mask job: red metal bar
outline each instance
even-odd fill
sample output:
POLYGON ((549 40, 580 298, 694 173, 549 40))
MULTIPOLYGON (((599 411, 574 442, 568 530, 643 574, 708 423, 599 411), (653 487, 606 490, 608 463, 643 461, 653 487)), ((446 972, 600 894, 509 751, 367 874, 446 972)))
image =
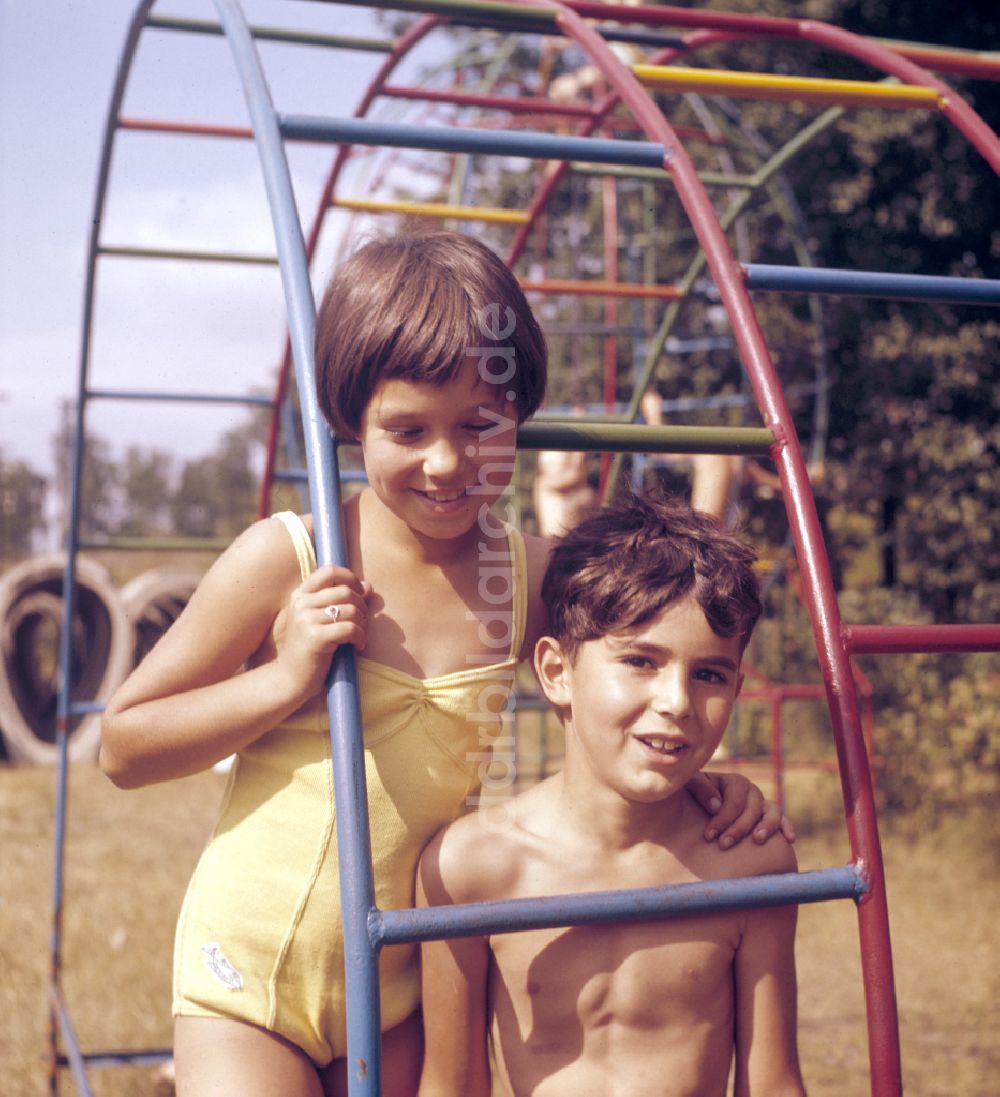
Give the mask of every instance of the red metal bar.
POLYGON ((596 3, 591 0, 567 0, 564 6, 581 16, 593 19, 603 19, 654 26, 665 26, 698 29, 706 28, 753 36, 760 35, 796 37, 797 20, 793 19, 709 10, 702 7, 695 9, 645 5, 624 8, 617 4, 596 3))
MULTIPOLYGON (((534 221, 546 207, 554 191, 569 169, 569 164, 565 162, 555 162, 543 179, 530 206, 531 218, 528 224, 518 229, 507 255, 507 261, 512 267, 519 258, 527 243, 534 221)), ((620 93, 612 80, 610 92, 594 106, 591 117, 583 120, 576 132, 576 136, 590 136, 595 130, 621 102, 620 93)), ((665 63, 681 56, 686 51, 671 47, 659 52, 654 59, 659 63, 665 63)), ((637 119, 643 133, 642 119, 637 119)), ((619 68, 625 69, 619 61, 619 68)))
MULTIPOLYGON (((703 8, 691 9, 656 5, 630 7, 624 10, 617 4, 596 3, 589 0, 566 0, 566 6, 587 18, 606 19, 643 25, 715 30, 740 37, 799 37, 802 20, 707 10, 703 8)), ((970 51, 956 50, 924 44, 869 38, 872 43, 901 57, 937 71, 992 80, 1000 80, 1000 58, 970 51)))
POLYGON ((1000 58, 995 54, 991 57, 983 54, 938 48, 921 44, 895 43, 890 40, 872 39, 880 45, 905 58, 923 67, 934 71, 987 80, 1000 80, 1000 58))
POLYGON ((843 624, 841 631, 846 647, 854 654, 942 653, 947 652, 981 652, 1000 651, 1000 625, 982 624, 960 625, 919 625, 901 626, 851 625, 843 624))
POLYGON ((783 751, 783 703, 784 697, 782 691, 776 689, 771 698, 770 705, 772 725, 772 742, 771 746, 772 776, 775 793, 775 799, 781 809, 784 810, 783 751))
POLYGON ((840 635, 840 619, 829 565, 802 452, 795 435, 793 422, 751 303, 711 203, 683 146, 631 72, 624 70, 602 38, 575 13, 560 10, 557 23, 565 33, 582 45, 653 141, 661 143, 666 151, 664 166, 671 176, 698 238, 732 324, 734 335, 765 423, 777 439, 773 456, 784 488, 799 562, 807 577, 806 590, 840 763, 848 830, 857 867, 871 888, 858 905, 861 954, 868 1010, 870 1071, 874 1093, 886 1097, 902 1093, 897 1017, 884 874, 868 760, 861 731, 849 658, 840 635))
POLYGON ((936 89, 943 98, 940 110, 980 153, 995 171, 1000 175, 1000 137, 991 130, 966 101, 945 83, 908 59, 874 42, 868 41, 839 28, 813 21, 801 21, 801 37, 860 60, 905 82, 936 89))
POLYGON ((118 121, 119 128, 126 130, 171 134, 252 140, 254 135, 252 128, 240 126, 228 126, 187 122, 173 122, 153 119, 120 117, 118 121))
POLYGON ((589 118, 593 113, 593 106, 581 103, 561 103, 541 97, 516 98, 508 96, 484 94, 442 89, 431 89, 412 86, 386 85, 381 90, 380 95, 387 97, 443 103, 518 113, 530 113, 560 117, 589 118))

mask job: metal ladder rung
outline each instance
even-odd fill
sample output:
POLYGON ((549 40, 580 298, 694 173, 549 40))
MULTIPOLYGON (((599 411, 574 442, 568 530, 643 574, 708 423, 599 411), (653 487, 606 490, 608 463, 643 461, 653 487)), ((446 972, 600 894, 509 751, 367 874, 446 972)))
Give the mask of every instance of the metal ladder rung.
POLYGON ((390 213, 400 213, 432 218, 480 221, 495 223, 524 224, 528 222, 530 215, 525 211, 486 207, 475 207, 433 202, 376 200, 353 198, 333 198, 331 206, 355 211, 379 214, 390 213))
POLYGON ((767 456, 776 440, 767 428, 745 428, 682 426, 655 426, 621 423, 604 423, 533 421, 522 425, 517 431, 517 445, 522 448, 596 452, 641 452, 737 454, 767 456))
POLYGON ((892 84, 864 81, 827 79, 769 74, 638 64, 631 67, 640 82, 655 88, 681 92, 717 93, 736 97, 803 101, 827 105, 862 106, 902 109, 939 109, 942 104, 941 94, 935 89, 921 86, 892 84))
POLYGON ((511 156, 533 159, 579 160, 659 168, 663 167, 667 152, 660 143, 566 136, 528 131, 513 132, 489 129, 462 129, 457 127, 410 125, 357 118, 338 118, 283 114, 277 116, 278 129, 284 138, 321 143, 375 145, 475 154, 511 156))
MULTIPOLYGON (((392 52, 394 44, 389 41, 364 37, 329 35, 281 28, 250 25, 248 29, 252 37, 259 40, 387 53, 392 52)), ((156 15, 150 15, 145 21, 146 26, 154 29, 169 30, 222 36, 225 32, 220 22, 156 15)))
POLYGON ((859 271, 776 265, 743 264, 748 289, 837 295, 877 297, 930 302, 937 301, 1000 306, 1000 280, 859 271))
POLYGON ((988 624, 954 625, 853 625, 843 624, 841 630, 845 645, 852 654, 895 654, 961 652, 985 652, 1000 651, 1000 625, 988 624))
POLYGON ((106 399, 110 400, 199 403, 236 404, 241 405, 270 407, 274 404, 273 397, 242 394, 196 394, 165 391, 105 389, 88 389, 84 396, 89 399, 106 399))
POLYGON ((130 246, 100 245, 96 252, 102 256, 132 258, 142 258, 207 262, 219 262, 243 264, 278 266, 278 258, 273 255, 238 253, 222 251, 209 251, 197 249, 166 249, 130 246))
POLYGON ((372 935, 381 945, 540 928, 551 928, 611 921, 629 922, 668 916, 689 916, 701 913, 824 901, 847 898, 858 901, 870 888, 860 868, 849 866, 802 872, 743 877, 644 888, 557 895, 413 909, 373 911, 369 923, 372 935))

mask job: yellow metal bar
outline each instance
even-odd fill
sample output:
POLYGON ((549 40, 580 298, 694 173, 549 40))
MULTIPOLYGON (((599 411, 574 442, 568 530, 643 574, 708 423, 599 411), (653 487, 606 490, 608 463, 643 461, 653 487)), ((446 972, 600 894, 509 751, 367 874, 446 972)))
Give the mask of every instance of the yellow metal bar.
POLYGON ((529 221, 529 214, 525 211, 483 207, 471 207, 439 203, 406 201, 384 201, 348 198, 333 198, 332 205, 336 207, 371 213, 399 213, 445 219, 449 218, 500 223, 521 224, 529 221))
POLYGON ((805 101, 831 105, 937 109, 941 106, 941 97, 935 89, 920 86, 862 81, 814 78, 719 70, 638 64, 633 66, 634 73, 641 82, 651 86, 673 90, 725 94, 736 97, 805 101))

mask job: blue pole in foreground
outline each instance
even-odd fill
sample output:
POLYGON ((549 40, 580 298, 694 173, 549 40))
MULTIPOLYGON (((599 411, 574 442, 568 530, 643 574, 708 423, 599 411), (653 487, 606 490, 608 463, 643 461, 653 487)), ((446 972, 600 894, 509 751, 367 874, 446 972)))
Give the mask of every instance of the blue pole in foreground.
MULTIPOLYGON (((306 251, 277 118, 250 32, 237 0, 215 0, 242 82, 268 194, 287 309, 289 334, 303 418, 318 563, 346 564, 347 556, 340 519, 340 495, 333 441, 319 410, 315 387, 314 335, 315 315, 306 251)), ((378 953, 368 940, 368 916, 375 905, 361 725, 353 647, 343 644, 336 652, 327 684, 344 937, 347 1004, 348 1082, 350 1097, 380 1097, 381 1087, 378 953)))

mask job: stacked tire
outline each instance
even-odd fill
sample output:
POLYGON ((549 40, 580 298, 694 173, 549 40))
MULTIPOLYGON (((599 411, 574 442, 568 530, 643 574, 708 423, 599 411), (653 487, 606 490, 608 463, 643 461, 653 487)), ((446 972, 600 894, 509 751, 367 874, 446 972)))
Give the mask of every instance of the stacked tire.
MULTIPOLYGON (((147 571, 118 591, 105 568, 88 557, 77 558, 69 666, 72 702, 92 702, 95 710, 69 719, 67 746, 71 761, 94 761, 99 747, 100 708, 181 612, 201 576, 196 572, 167 567, 147 571)), ((62 675, 59 652, 64 610, 62 593, 66 560, 60 553, 24 561, 0 577, 0 733, 8 761, 23 764, 54 764, 57 758, 57 705, 62 675)))

